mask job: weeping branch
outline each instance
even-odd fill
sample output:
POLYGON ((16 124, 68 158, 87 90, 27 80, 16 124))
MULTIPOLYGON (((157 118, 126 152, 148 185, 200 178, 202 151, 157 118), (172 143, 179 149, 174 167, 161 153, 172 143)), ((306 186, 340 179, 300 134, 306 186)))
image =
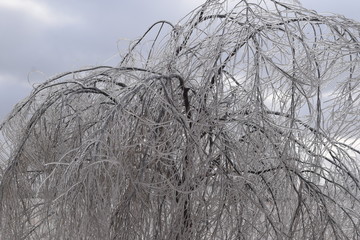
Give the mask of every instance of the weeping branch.
POLYGON ((239 0, 239 1, 208 1, 176 25, 163 20, 154 24, 131 46, 118 66, 100 66, 64 73, 46 81, 34 89, 28 97, 18 104, 0 126, 0 235, 5 239, 263 239, 360 239, 360 185, 359 181, 360 77, 360 24, 340 16, 322 16, 301 6, 272 1, 239 0))

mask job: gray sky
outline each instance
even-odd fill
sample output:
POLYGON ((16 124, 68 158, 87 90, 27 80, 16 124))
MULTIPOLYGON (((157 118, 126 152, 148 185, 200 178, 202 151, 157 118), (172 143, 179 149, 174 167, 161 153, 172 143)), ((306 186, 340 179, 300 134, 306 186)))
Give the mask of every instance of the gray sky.
MULTIPOLYGON (((48 0, 0 0, 0 30, 1 34, 0 43, 0 121, 8 114, 14 105, 31 92, 32 85, 43 81, 55 74, 76 69, 87 66, 100 65, 114 65, 119 62, 118 47, 123 48, 133 39, 138 37, 153 23, 159 20, 166 20, 175 23, 193 9, 201 4, 205 0, 137 0, 125 1, 108 0, 104 1, 94 0, 82 0, 77 1, 65 0, 58 1, 48 0)), ((299 0, 304 7, 315 10, 321 13, 338 13, 359 21, 360 17, 358 13, 360 6, 360 0, 299 0)))

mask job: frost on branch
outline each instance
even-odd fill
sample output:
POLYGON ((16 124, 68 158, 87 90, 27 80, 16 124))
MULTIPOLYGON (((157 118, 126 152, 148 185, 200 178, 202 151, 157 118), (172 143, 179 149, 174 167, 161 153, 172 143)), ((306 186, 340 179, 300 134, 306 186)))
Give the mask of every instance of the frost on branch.
POLYGON ((151 26, 145 34, 131 45, 118 67, 100 66, 66 73, 50 79, 37 87, 27 99, 17 105, 0 128, 3 141, 1 155, 3 163, 0 191, 1 236, 7 239, 274 239, 356 239, 360 237, 359 152, 358 148, 360 123, 359 82, 360 24, 339 16, 321 16, 298 5, 272 1, 259 3, 244 1, 209 1, 191 13, 178 24, 160 21, 151 26))

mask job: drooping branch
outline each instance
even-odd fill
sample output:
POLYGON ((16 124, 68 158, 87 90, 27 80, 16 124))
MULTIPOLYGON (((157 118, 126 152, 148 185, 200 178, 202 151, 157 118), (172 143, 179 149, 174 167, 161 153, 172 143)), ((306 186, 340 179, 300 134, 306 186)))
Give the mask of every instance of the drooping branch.
POLYGON ((37 86, 28 98, 17 105, 0 127, 0 157, 3 164, 0 188, 0 235, 7 239, 159 239, 359 239, 360 186, 359 179, 359 136, 360 120, 358 100, 360 73, 359 23, 337 16, 323 16, 298 6, 275 1, 240 0, 236 2, 228 1, 208 1, 177 25, 162 20, 154 24, 131 46, 118 66, 101 66, 63 73, 37 86))

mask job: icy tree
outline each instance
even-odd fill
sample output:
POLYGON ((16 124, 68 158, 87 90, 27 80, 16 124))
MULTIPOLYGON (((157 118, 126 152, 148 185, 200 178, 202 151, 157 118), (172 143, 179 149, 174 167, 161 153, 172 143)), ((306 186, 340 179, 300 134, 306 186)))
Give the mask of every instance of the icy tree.
POLYGON ((0 128, 3 139, 1 157, 5 165, 2 170, 0 199, 1 237, 7 239, 256 239, 360 239, 359 151, 357 147, 360 125, 360 45, 359 40, 360 24, 340 16, 321 16, 296 4, 282 3, 274 0, 256 2, 248 0, 230 1, 210 0, 175 25, 165 21, 156 22, 139 40, 133 42, 117 67, 102 66, 66 73, 48 80, 36 88, 28 98, 18 104, 0 128))

